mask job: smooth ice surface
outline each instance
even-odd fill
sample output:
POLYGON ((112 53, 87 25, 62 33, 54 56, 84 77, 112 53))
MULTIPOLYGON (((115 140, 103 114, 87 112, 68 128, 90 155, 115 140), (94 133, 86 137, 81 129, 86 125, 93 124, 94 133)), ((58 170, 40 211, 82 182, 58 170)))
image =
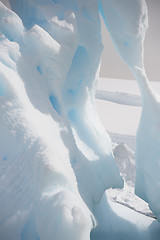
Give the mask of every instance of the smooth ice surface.
POLYGON ((136 177, 136 189, 135 187, 136 194, 149 203, 150 208, 160 221, 160 205, 159 201, 160 197, 160 166, 159 162, 160 154, 159 148, 160 142, 159 125, 160 97, 152 88, 147 78, 143 62, 143 55, 144 53, 143 44, 148 23, 146 2, 137 0, 135 1, 128 0, 130 1, 123 0, 120 2, 116 0, 112 1, 101 0, 101 10, 105 23, 108 28, 116 48, 121 56, 128 65, 133 73, 138 83, 142 98, 142 112, 137 134, 136 146, 136 166, 137 170, 136 177), (124 12, 124 8, 128 8, 128 11, 124 12))
POLYGON ((97 228, 93 229, 91 233, 91 239, 94 240, 101 240, 108 239, 115 240, 119 239, 128 240, 128 239, 135 240, 135 239, 140 240, 153 240, 151 239, 159 240, 160 235, 160 231, 159 224, 156 220, 153 220, 149 217, 145 216, 123 206, 113 202, 108 201, 106 195, 104 195, 101 201, 95 208, 94 213, 96 217, 98 224, 97 228))
MULTIPOLYGON (((117 209, 117 205, 107 202, 104 193, 107 188, 122 188, 124 183, 113 155, 111 141, 96 112, 95 95, 101 57, 103 48, 101 34, 100 11, 106 22, 107 26, 112 35, 120 53, 132 70, 139 81, 140 89, 143 96, 142 105, 144 101, 145 91, 143 84, 142 71, 134 66, 143 68, 143 44, 147 15, 144 1, 137 0, 128 2, 128 7, 133 10, 125 15, 127 1, 123 0, 121 5, 118 1, 76 0, 34 0, 10 0, 11 11, 0 2, 0 111, 1 115, 0 124, 0 239, 7 240, 79 240, 100 239, 98 234, 103 235, 105 224, 109 223, 109 230, 105 236, 110 237, 120 233, 124 236, 124 240, 136 230, 135 235, 144 240, 149 232, 154 240, 159 236, 159 226, 157 221, 138 214, 131 214, 131 219, 127 217, 131 210, 117 209), (119 225, 119 215, 125 219, 116 232, 114 226, 119 225), (120 14, 122 21, 111 15, 114 11, 120 14), (98 224, 98 230, 90 238, 90 232, 98 224), (153 234, 149 229, 153 222, 153 234), (133 25, 134 20, 138 20, 133 25), (130 228, 126 227, 136 225, 130 228)), ((153 205, 157 208, 157 197, 153 205)))
MULTIPOLYGON (((149 85, 146 75, 142 75, 142 80, 144 77, 144 90, 145 88, 143 99, 143 105, 141 118, 137 134, 136 153, 136 165, 137 170, 136 177, 136 186, 135 190, 136 194, 146 201, 149 205, 150 208, 156 216, 159 222, 160 220, 160 205, 159 201, 160 195, 160 174, 159 176, 160 170, 160 161, 159 163, 160 156, 160 152, 159 148, 160 142, 160 133, 159 129, 160 119, 160 97, 153 90, 149 85)), ((139 78, 139 71, 138 76, 139 78)))

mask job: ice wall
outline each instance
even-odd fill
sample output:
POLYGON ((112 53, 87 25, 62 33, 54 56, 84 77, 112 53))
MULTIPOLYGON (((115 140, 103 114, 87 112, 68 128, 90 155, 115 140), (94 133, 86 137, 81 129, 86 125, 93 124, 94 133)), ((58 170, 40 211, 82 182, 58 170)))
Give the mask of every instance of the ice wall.
POLYGON ((109 31, 112 39, 120 55, 130 68, 138 83, 141 92, 142 100, 142 113, 140 122, 137 133, 136 148, 136 182, 135 191, 137 195, 149 203, 149 206, 160 221, 160 206, 159 202, 160 196, 160 166, 159 162, 160 154, 159 148, 160 144, 160 134, 159 130, 160 118, 160 98, 152 89, 146 75, 143 60, 144 49, 143 44, 148 25, 148 21, 147 8, 144 0, 140 1, 124 0, 120 1, 116 0, 111 1, 107 0, 101 0, 100 3, 102 16, 109 31))
POLYGON ((11 11, 0 2, 0 85, 0 110, 1 114, 0 125, 0 165, 0 203, 1 209, 0 220, 0 239, 6 240, 28 239, 61 240, 65 239, 72 240, 89 239, 91 230, 96 224, 92 211, 94 204, 98 203, 106 188, 124 186, 113 157, 110 138, 101 124, 95 110, 94 97, 102 49, 99 9, 97 1, 42 1, 31 1, 10 1, 11 11))

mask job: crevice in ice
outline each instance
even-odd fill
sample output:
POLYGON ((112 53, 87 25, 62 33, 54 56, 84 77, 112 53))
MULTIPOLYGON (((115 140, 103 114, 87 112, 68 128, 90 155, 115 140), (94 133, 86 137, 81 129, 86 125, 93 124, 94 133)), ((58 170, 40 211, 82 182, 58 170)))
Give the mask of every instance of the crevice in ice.
POLYGON ((59 104, 58 100, 54 95, 50 95, 49 98, 50 101, 53 107, 56 111, 59 115, 61 112, 60 104, 59 104))
POLYGON ((42 76, 43 72, 40 66, 37 66, 37 70, 42 76))
POLYGON ((82 88, 84 88, 85 87, 84 82, 86 80, 89 63, 89 58, 86 50, 85 47, 81 46, 78 46, 73 57, 71 66, 67 74, 67 78, 65 83, 63 93, 65 101, 66 106, 68 101, 69 102, 70 99, 68 95, 70 94, 73 99, 71 97, 71 104, 77 104, 75 103, 79 100, 79 96, 81 93, 81 98, 84 98, 84 93, 82 93, 82 88))

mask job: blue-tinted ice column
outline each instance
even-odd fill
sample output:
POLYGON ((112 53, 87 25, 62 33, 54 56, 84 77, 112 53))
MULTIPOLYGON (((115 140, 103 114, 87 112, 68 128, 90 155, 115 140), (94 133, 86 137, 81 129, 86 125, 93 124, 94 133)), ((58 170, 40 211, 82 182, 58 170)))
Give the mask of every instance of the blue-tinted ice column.
POLYGON ((143 44, 148 23, 147 22, 147 8, 144 0, 124 0, 120 1, 116 0, 111 1, 107 0, 100 0, 100 10, 116 48, 123 59, 128 65, 136 78, 141 92, 142 100, 142 112, 140 122, 137 133, 136 150, 136 183, 135 190, 136 194, 149 203, 150 208, 160 221, 160 219, 160 163, 160 100, 159 96, 156 95, 152 89, 146 76, 143 61, 143 44))
POLYGON ((115 187, 123 187, 123 182, 118 172, 112 153, 111 141, 105 130, 102 126, 96 112, 95 103, 95 90, 98 77, 99 67, 103 46, 102 47, 101 30, 98 2, 93 0, 85 1, 81 1, 77 1, 78 7, 78 11, 75 11, 75 17, 77 33, 77 45, 72 60, 72 62, 66 75, 66 77, 62 91, 63 106, 65 115, 72 135, 76 144, 77 149, 81 156, 74 152, 73 157, 75 163, 75 171, 79 184, 82 195, 91 203, 97 203, 100 199, 106 188, 115 187), (86 182, 84 179, 87 179, 90 171, 90 180, 86 182), (82 166, 77 169, 76 164, 82 166))

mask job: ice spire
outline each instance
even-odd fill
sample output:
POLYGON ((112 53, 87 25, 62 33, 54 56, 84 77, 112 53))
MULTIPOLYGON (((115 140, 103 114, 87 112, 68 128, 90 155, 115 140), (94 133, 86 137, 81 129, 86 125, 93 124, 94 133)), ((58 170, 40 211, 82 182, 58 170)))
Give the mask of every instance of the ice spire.
POLYGON ((160 98, 153 90, 148 80, 145 70, 143 59, 144 48, 143 44, 148 25, 148 17, 146 4, 144 0, 120 0, 122 1, 115 0, 111 1, 107 0, 100 0, 100 9, 102 16, 109 31, 114 44, 123 60, 126 62, 136 79, 140 89, 142 100, 142 112, 136 139, 136 183, 135 190, 136 194, 149 203, 150 208, 160 221, 160 206, 159 202, 160 196, 160 165, 159 161, 160 157, 160 98))

